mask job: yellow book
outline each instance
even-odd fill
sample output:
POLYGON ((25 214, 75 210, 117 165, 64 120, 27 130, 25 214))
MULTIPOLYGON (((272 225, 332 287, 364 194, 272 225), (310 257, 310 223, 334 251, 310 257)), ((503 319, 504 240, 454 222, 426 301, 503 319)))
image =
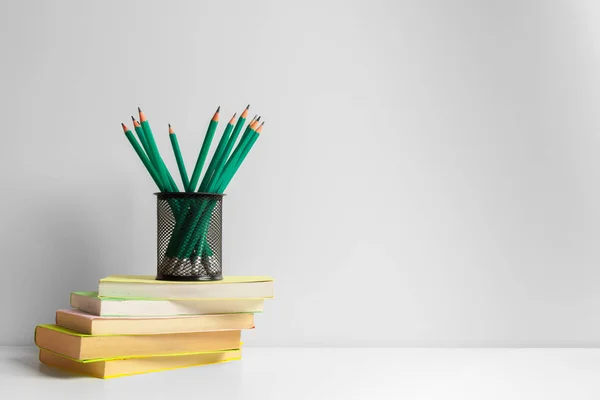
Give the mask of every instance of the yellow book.
POLYGON ((194 354, 189 355, 148 357, 144 358, 114 359, 99 360, 94 362, 83 362, 71 359, 49 351, 40 348, 39 359, 44 364, 64 370, 84 375, 105 379, 131 375, 147 373, 187 367, 220 363, 241 359, 241 350, 194 354))
POLYGON ((38 347, 78 360, 89 360, 111 358, 122 358, 145 357, 165 355, 180 355, 236 349, 240 348, 241 330, 230 330, 186 333, 146 335, 115 335, 95 336, 81 333, 55 325, 38 325, 35 330, 35 343, 38 347))
POLYGON ((252 298, 257 299, 273 297, 273 278, 266 276, 226 276, 220 281, 170 281, 156 280, 154 276, 122 275, 115 275, 101 279, 99 283, 98 296, 112 298, 142 298, 179 300, 190 299, 235 299, 252 298))

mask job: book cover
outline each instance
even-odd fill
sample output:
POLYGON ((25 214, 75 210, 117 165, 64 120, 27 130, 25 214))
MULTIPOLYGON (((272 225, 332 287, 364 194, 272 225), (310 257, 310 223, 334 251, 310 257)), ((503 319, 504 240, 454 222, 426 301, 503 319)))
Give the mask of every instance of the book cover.
POLYGON ((183 333, 209 331, 254 329, 254 314, 220 314, 189 316, 137 317, 104 317, 93 315, 76 309, 56 310, 56 325, 86 334, 95 335, 130 335, 183 333))
POLYGON ((184 355, 164 356, 140 358, 118 359, 102 359, 91 362, 84 362, 70 358, 61 355, 44 349, 39 349, 39 360, 45 364, 63 370, 83 375, 106 379, 167 370, 228 362, 241 359, 241 350, 235 350, 216 352, 212 352, 184 355))
POLYGON ((142 298, 169 299, 175 300, 182 299, 229 299, 252 298, 273 298, 273 279, 266 276, 226 276, 222 281, 169 281, 157 280, 152 276, 116 275, 100 279, 98 293, 99 297, 142 298))
POLYGON ((222 314, 235 313, 259 313, 264 311, 264 299, 258 298, 228 299, 194 299, 174 300, 138 298, 99 297, 97 292, 73 292, 70 296, 70 303, 72 307, 91 314, 101 316, 159 316, 192 315, 222 314))
POLYGON ((37 325, 35 331, 35 344, 39 347, 78 360, 89 360, 113 358, 130 358, 167 355, 176 355, 193 354, 205 352, 240 349, 241 330, 232 330, 167 334, 145 335, 91 335, 78 332, 56 325, 37 325))

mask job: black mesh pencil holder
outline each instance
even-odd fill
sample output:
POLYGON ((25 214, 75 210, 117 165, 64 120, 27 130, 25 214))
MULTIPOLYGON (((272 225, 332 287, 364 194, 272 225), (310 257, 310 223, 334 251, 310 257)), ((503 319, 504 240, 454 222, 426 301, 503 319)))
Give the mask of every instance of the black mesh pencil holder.
POLYGON ((157 280, 194 281, 222 280, 222 205, 223 195, 207 193, 156 193, 157 199, 157 280))

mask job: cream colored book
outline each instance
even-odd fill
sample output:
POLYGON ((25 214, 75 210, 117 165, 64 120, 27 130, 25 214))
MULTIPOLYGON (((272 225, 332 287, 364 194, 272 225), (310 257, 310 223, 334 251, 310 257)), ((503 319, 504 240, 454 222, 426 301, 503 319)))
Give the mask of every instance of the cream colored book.
POLYGON ((121 298, 99 298, 97 292, 72 292, 70 298, 70 305, 75 308, 94 315, 103 316, 161 316, 218 314, 235 313, 258 313, 264 311, 264 299, 258 298, 230 299, 208 299, 196 300, 192 299, 182 300, 143 299, 121 298))
POLYGON ((226 276, 220 281, 170 281, 156 280, 154 276, 114 275, 101 279, 99 283, 98 296, 103 297, 171 299, 175 300, 188 299, 232 299, 255 298, 273 298, 273 278, 266 276, 226 276))
POLYGON ((131 375, 147 373, 180 368, 221 363, 241 359, 241 350, 237 350, 176 356, 165 356, 141 358, 99 360, 94 362, 83 363, 40 348, 39 355, 39 360, 43 363, 50 366, 79 374, 105 379, 131 375))
POLYGON ((230 330, 186 333, 145 335, 114 335, 98 336, 88 335, 55 325, 38 325, 35 330, 35 343, 38 347, 78 360, 88 360, 118 357, 124 358, 158 356, 163 355, 181 355, 205 352, 240 349, 241 330, 230 330))
POLYGON ((196 332, 208 331, 254 329, 254 314, 224 314, 189 316, 151 317, 102 317, 89 314, 72 308, 71 310, 56 310, 56 325, 86 334, 93 335, 128 335, 161 334, 196 332))

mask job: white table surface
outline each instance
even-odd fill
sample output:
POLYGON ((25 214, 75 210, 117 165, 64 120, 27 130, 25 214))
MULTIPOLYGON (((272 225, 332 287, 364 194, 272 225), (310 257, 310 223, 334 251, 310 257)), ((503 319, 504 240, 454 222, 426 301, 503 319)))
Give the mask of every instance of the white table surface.
POLYGON ((44 399, 160 399, 164 400, 277 399, 284 400, 307 399, 473 399, 481 400, 498 399, 559 399, 563 400, 600 399, 600 349, 432 349, 272 348, 244 348, 242 360, 224 364, 189 368, 106 380, 71 375, 40 364, 35 347, 0 347, 0 399, 27 399, 34 395, 44 399))

